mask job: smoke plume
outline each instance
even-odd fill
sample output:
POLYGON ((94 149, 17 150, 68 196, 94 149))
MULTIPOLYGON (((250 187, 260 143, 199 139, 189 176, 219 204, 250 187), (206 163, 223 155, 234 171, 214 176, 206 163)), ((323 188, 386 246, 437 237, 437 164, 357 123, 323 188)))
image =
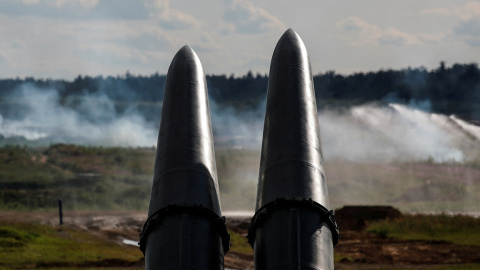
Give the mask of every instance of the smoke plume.
MULTIPOLYGON (((334 159, 363 162, 383 162, 417 160, 431 160, 435 162, 461 162, 478 157, 473 149, 478 149, 480 137, 480 128, 456 117, 429 113, 412 107, 429 108, 428 104, 424 102, 419 106, 405 106, 391 103, 387 105, 364 105, 343 109, 325 109, 319 112, 319 119, 325 160, 334 159)), ((160 115, 149 115, 153 112, 140 112, 135 103, 129 104, 121 111, 107 94, 100 92, 62 98, 56 89, 39 89, 29 84, 24 84, 8 98, 18 106, 13 107, 16 112, 11 112, 6 116, 0 115, 0 134, 5 138, 20 136, 30 141, 43 141, 47 144, 54 143, 68 143, 90 145, 139 147, 150 147, 156 145, 160 115)), ((261 145, 265 107, 265 102, 261 103, 257 109, 239 112, 229 107, 223 107, 210 100, 213 133, 216 147, 221 148, 247 149, 260 151, 261 145)))
POLYGON ((61 100, 58 91, 54 89, 38 89, 28 84, 23 84, 9 99, 19 104, 16 108, 18 112, 10 114, 20 116, 12 118, 7 118, 0 116, 0 134, 7 138, 15 136, 21 136, 28 140, 44 140, 49 143, 67 143, 91 145, 116 146, 155 146, 158 127, 145 121, 144 117, 136 111, 133 105, 128 108, 122 113, 118 113, 112 100, 106 95, 102 93, 90 94, 86 93, 82 96, 69 97, 65 100, 61 100))
POLYGON ((433 114, 397 104, 388 104, 388 106, 370 105, 356 106, 344 111, 325 110, 319 113, 319 117, 324 154, 326 159, 338 159, 363 162, 376 162, 432 160, 436 162, 446 162, 450 161, 461 162, 474 157, 468 150, 471 144, 478 146, 480 137, 477 133, 480 128, 452 116, 433 114))

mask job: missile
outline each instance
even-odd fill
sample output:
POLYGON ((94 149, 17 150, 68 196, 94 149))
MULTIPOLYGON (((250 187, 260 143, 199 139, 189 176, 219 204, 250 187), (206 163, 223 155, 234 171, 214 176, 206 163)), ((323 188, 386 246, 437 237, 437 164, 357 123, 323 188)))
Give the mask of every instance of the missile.
POLYGON ((179 50, 172 60, 166 78, 162 112, 157 147, 153 180, 148 217, 140 235, 140 248, 145 256, 145 265, 147 269, 223 269, 225 253, 229 250, 229 237, 225 224, 225 219, 221 214, 218 184, 206 80, 200 60, 193 50, 187 45, 179 50))
POLYGON ((338 242, 339 232, 334 217, 334 211, 330 210, 328 193, 324 169, 316 102, 311 68, 306 48, 303 42, 295 31, 288 29, 278 41, 273 54, 270 67, 262 147, 255 214, 252 219, 247 239, 254 250, 254 262, 256 270, 275 269, 334 269, 333 248, 338 242))

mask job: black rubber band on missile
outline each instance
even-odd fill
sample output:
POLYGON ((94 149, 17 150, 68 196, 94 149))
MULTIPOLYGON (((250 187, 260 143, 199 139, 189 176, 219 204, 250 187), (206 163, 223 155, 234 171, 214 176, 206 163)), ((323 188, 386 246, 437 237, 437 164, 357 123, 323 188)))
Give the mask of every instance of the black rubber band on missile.
POLYGON ((304 207, 315 210, 319 212, 322 218, 327 224, 332 234, 333 246, 337 245, 340 237, 339 230, 338 226, 335 219, 335 210, 329 210, 322 205, 314 201, 310 197, 309 199, 285 198, 281 198, 268 203, 263 206, 257 211, 253 217, 249 228, 247 237, 249 244, 254 248, 255 234, 256 229, 261 222, 266 219, 269 214, 274 210, 281 208, 285 208, 295 206, 299 206, 304 207))
POLYGON ((230 245, 230 236, 227 229, 225 222, 226 220, 224 216, 220 217, 215 213, 209 209, 204 207, 201 205, 186 205, 182 206, 176 205, 169 205, 165 207, 160 209, 150 216, 145 223, 140 234, 140 240, 139 242, 140 250, 145 254, 146 241, 150 232, 158 227, 162 223, 162 219, 169 215, 177 213, 187 212, 191 212, 199 214, 205 217, 214 223, 215 230, 221 235, 224 251, 225 254, 229 249, 230 245))

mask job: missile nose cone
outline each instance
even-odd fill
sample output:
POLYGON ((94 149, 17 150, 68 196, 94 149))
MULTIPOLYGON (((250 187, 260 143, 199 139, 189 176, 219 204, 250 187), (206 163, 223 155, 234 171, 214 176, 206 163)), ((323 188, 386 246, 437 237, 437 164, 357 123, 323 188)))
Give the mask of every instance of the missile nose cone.
POLYGON ((282 36, 276 46, 272 57, 267 94, 267 100, 262 149, 256 210, 278 198, 294 198, 311 199, 329 209, 329 203, 326 183, 324 175, 316 102, 310 65, 306 48, 303 42, 295 31, 289 29, 282 36))
POLYGON ((333 269, 333 245, 338 241, 338 230, 330 208, 326 180, 324 174, 317 109, 311 69, 305 46, 300 37, 290 28, 285 32, 276 45, 272 58, 270 69, 259 176, 257 195, 256 212, 252 219, 248 234, 249 242, 254 249, 255 269, 333 269))
POLYGON ((221 216, 218 194, 219 194, 209 107, 206 81, 201 63, 197 55, 189 46, 185 45, 175 55, 170 65, 165 84, 165 89, 159 134, 158 140, 149 216, 161 209, 170 205, 180 205, 184 206, 199 205, 221 216))
POLYGON ((279 40, 274 51, 272 58, 270 69, 270 77, 274 76, 281 70, 287 68, 300 69, 311 73, 310 62, 309 64, 308 54, 305 46, 299 35, 292 29, 288 29, 282 36, 279 40))
POLYGON ((200 61, 197 55, 191 47, 187 45, 185 45, 177 52, 172 61, 168 70, 166 84, 165 88, 170 87, 175 84, 181 81, 190 81, 194 83, 199 83, 201 87, 205 87, 205 80, 202 66, 200 61))
POLYGON ((158 140, 148 218, 143 227, 140 237, 140 248, 145 255, 145 269, 223 269, 225 252, 229 250, 229 237, 224 219, 221 215, 216 167, 206 81, 200 60, 193 50, 187 44, 177 52, 169 67, 166 81, 158 140))

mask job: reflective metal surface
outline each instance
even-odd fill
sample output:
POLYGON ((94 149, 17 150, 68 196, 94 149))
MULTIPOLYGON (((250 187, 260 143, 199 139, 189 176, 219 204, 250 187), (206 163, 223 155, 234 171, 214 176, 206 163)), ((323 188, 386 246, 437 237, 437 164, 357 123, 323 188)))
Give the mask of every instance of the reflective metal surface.
POLYGON ((330 207, 328 197, 328 193, 324 174, 322 153, 316 103, 310 64, 305 46, 300 38, 293 30, 288 29, 280 39, 273 54, 271 63, 267 97, 266 113, 264 127, 256 210, 277 198, 293 197, 298 198, 310 198, 328 208, 330 207))
POLYGON ((254 249, 255 269, 259 270, 272 269, 333 269, 333 241, 332 232, 337 233, 333 212, 328 210, 330 207, 324 170, 316 103, 310 64, 305 46, 299 36, 289 28, 280 39, 273 53, 270 70, 258 187, 256 210, 249 232, 249 241, 254 249))
POLYGON ((188 46, 183 46, 175 56, 169 68, 166 81, 161 120, 148 218, 141 233, 140 246, 145 255, 146 269, 223 269, 224 255, 229 249, 229 238, 225 225, 225 220, 221 216, 213 140, 205 76, 200 61, 194 51, 188 46))
POLYGON ((201 205, 221 216, 220 206, 218 198, 218 186, 213 141, 205 76, 199 58, 189 46, 183 46, 173 59, 169 68, 166 81, 159 135, 158 139, 154 175, 149 212, 149 216, 160 209, 169 205, 201 205))

